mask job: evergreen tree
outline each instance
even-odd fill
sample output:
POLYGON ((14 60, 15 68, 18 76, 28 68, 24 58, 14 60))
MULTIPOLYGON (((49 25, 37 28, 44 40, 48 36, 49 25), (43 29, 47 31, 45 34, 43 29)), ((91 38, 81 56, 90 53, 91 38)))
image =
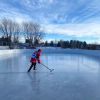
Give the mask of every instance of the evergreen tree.
POLYGON ((52 46, 54 46, 54 42, 52 40, 50 43, 50 46, 54 47, 52 46))
POLYGON ((46 40, 45 42, 45 46, 48 46, 48 42, 46 40))

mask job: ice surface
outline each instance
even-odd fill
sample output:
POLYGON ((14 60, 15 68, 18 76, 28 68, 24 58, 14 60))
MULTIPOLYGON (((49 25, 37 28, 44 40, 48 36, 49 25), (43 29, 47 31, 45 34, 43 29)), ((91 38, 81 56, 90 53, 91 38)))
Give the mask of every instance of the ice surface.
POLYGON ((41 56, 41 62, 50 67, 55 69, 54 72, 50 73, 46 68, 39 64, 37 64, 37 70, 35 71, 32 70, 30 73, 27 73, 27 71, 30 65, 30 60, 31 52, 24 52, 20 54, 13 54, 12 56, 4 55, 0 56, 0 100, 100 100, 100 58, 89 56, 77 54, 61 54, 55 53, 51 54, 45 53, 41 56))

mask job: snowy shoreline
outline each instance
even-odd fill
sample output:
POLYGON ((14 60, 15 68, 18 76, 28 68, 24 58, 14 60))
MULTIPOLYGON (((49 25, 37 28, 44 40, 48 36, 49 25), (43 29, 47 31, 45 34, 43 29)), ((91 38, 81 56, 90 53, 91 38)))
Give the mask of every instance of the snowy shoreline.
MULTIPOLYGON (((45 48, 46 47, 43 48, 42 49, 43 54, 55 54, 53 53, 60 54, 79 54, 93 56, 100 57, 100 50, 90 50, 76 49, 67 49, 55 48, 51 48, 49 47, 45 48)), ((0 50, 0 55, 11 54, 25 53, 31 53, 35 50, 31 49, 14 49, 10 50, 0 50)))
POLYGON ((0 55, 9 55, 12 54, 10 55, 17 53, 15 54, 20 53, 21 53, 21 50, 19 49, 13 49, 11 50, 9 49, 5 50, 0 50, 0 55))

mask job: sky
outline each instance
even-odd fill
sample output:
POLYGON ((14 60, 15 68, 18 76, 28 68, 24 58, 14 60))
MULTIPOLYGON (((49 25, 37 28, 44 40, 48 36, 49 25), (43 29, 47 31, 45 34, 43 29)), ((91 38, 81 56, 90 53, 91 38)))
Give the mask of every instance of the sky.
POLYGON ((69 40, 73 39, 74 40, 78 40, 96 43, 100 43, 100 0, 0 0, 0 18, 5 18, 3 17, 11 18, 15 20, 20 23, 27 20, 39 23, 42 27, 45 33, 46 33, 45 40, 58 40, 60 39, 65 40, 69 40))

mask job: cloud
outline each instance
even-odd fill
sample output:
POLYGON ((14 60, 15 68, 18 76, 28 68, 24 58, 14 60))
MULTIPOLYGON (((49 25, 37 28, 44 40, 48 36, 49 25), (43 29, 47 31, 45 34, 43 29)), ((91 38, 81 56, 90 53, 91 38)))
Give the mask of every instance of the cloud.
POLYGON ((75 35, 80 37, 80 36, 95 35, 100 35, 100 24, 90 23, 92 24, 88 23, 90 24, 57 24, 53 25, 55 24, 51 25, 50 24, 45 26, 46 25, 43 25, 46 32, 49 33, 55 33, 62 34, 75 35))
POLYGON ((28 16, 32 19, 37 21, 38 22, 42 23, 42 24, 46 22, 46 23, 48 22, 49 25, 49 23, 56 24, 65 24, 70 23, 68 24, 73 23, 73 24, 76 23, 82 23, 92 21, 92 22, 96 21, 92 19, 99 18, 100 14, 99 15, 100 10, 99 6, 100 6, 99 0, 69 0, 71 1, 67 0, 62 0, 64 1, 60 0, 20 0, 20 2, 17 0, 1 0, 0 3, 0 9, 5 11, 10 14, 10 13, 14 12, 18 14, 19 12, 19 15, 28 16), (41 18, 43 18, 47 20, 47 21, 44 22, 41 18), (90 20, 91 19, 93 20, 90 20))
POLYGON ((0 0, 0 18, 7 17, 7 18, 11 18, 19 22, 20 23, 25 20, 31 20, 39 23, 44 27, 46 32, 51 33, 55 33, 65 35, 63 34, 72 36, 74 35, 78 37, 90 36, 94 36, 95 38, 95 35, 100 36, 100 28, 99 30, 100 24, 100 4, 99 0, 19 0, 0 0))

